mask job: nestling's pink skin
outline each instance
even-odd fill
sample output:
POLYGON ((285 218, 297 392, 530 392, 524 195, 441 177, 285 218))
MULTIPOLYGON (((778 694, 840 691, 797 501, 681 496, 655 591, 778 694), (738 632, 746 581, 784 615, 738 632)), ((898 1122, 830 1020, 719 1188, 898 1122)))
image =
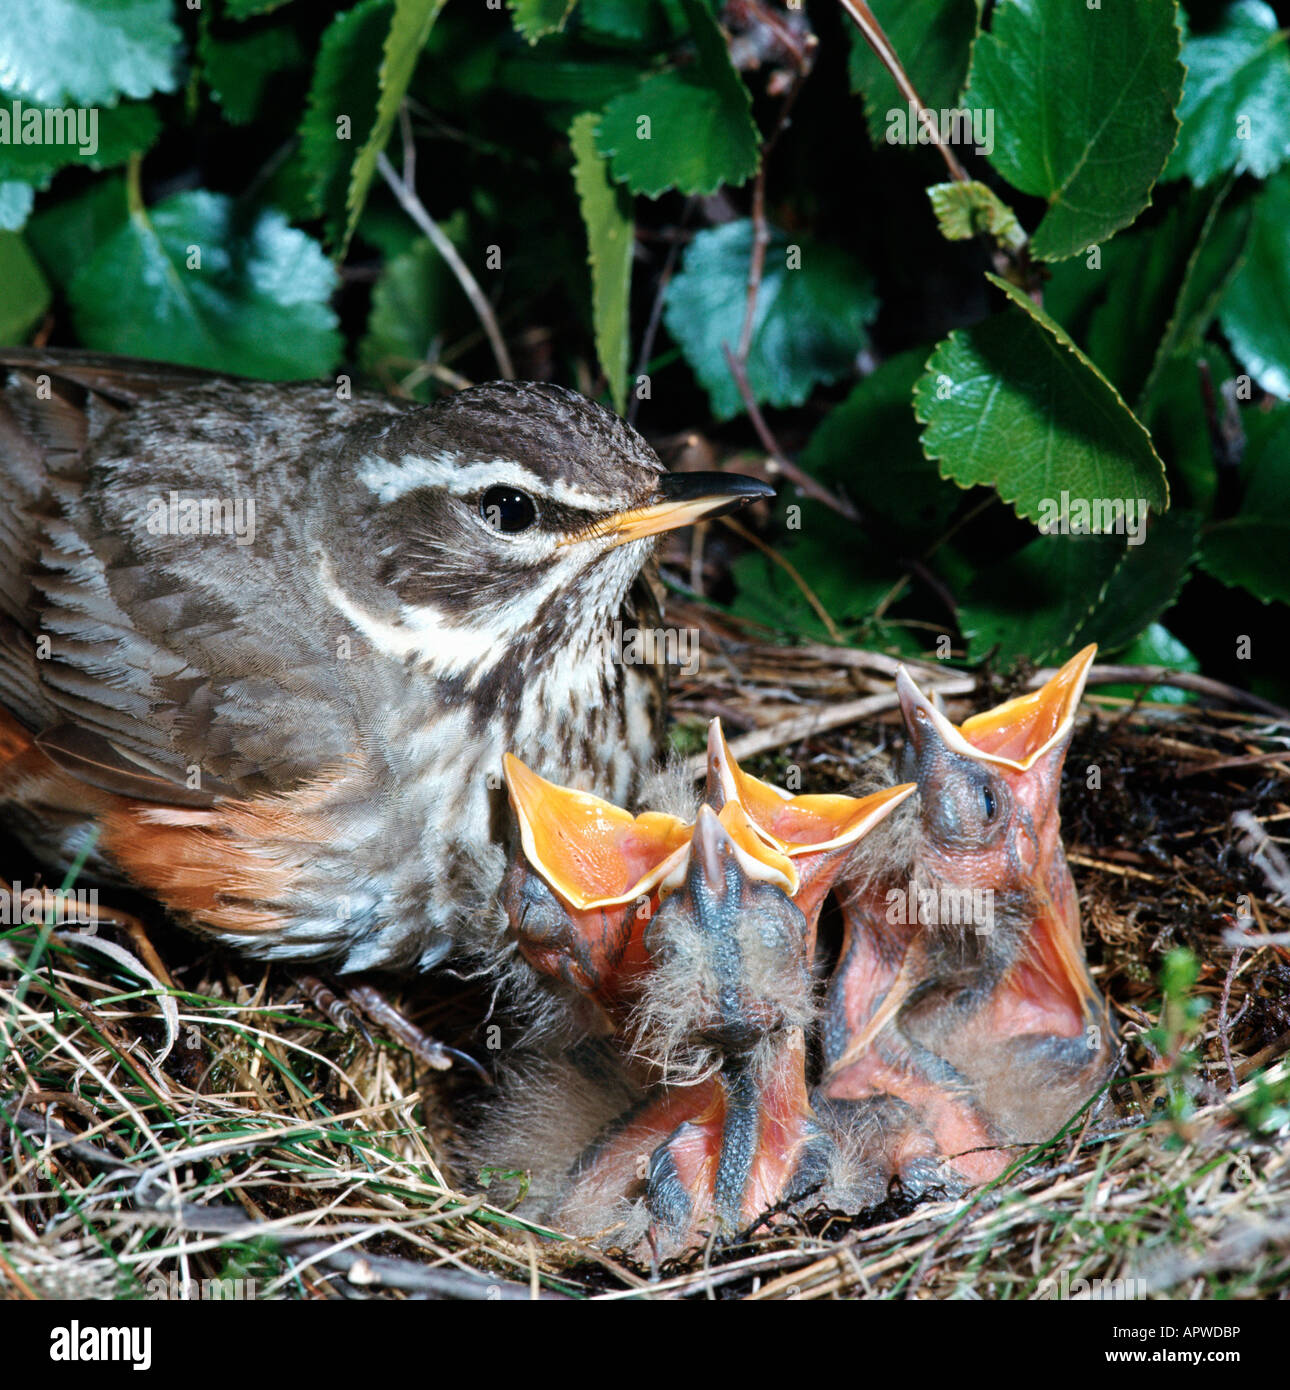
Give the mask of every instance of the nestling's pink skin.
POLYGON ((811 964, 819 906, 855 843, 914 790, 911 784, 865 798, 788 796, 740 772, 713 722, 706 797, 692 826, 649 813, 636 817, 586 795, 543 782, 511 758, 505 763, 512 802, 521 833, 502 894, 519 947, 532 965, 600 1005, 644 1087, 643 1102, 608 1128, 577 1160, 562 1207, 585 1210, 640 1196, 647 1206, 652 1250, 669 1253, 714 1237, 729 1241, 766 1214, 809 1198, 823 1187, 836 1156, 835 1143, 812 1111, 806 1077, 805 1033, 815 1011, 811 964), (695 1057, 702 1058, 703 1075, 692 1075, 695 1057))
POLYGON ((637 1048, 654 1057, 658 1078, 640 1109, 624 1118, 583 1156, 573 1179, 602 1191, 617 1181, 624 1196, 642 1189, 650 1220, 649 1242, 656 1253, 670 1253, 715 1238, 729 1241, 776 1209, 808 1197, 824 1183, 835 1149, 811 1108, 806 1080, 803 1025, 809 1018, 811 991, 805 919, 781 887, 760 877, 713 810, 705 804, 696 822, 685 884, 661 904, 644 937, 654 968, 642 1004, 637 1048), (691 1048, 708 1053, 714 1072, 693 1084, 669 1084, 670 1062, 691 1048), (642 1156, 648 1155, 648 1171, 641 1184, 642 1156))
MULTIPOLYGON (((648 963, 642 936, 665 895, 677 888, 684 872, 693 829, 672 816, 648 812, 635 817, 587 793, 546 782, 509 755, 504 761, 512 808, 521 829, 503 886, 502 899, 522 954, 537 970, 590 997, 619 1020, 638 995, 640 978, 648 963)), ((853 847, 914 791, 910 783, 861 798, 838 796, 791 796, 743 773, 730 755, 717 719, 711 722, 705 804, 716 811, 753 868, 758 862, 801 910, 807 922, 806 956, 813 954, 819 909, 853 847)))
POLYGON ((843 949, 826 1004, 824 1095, 833 1101, 872 1107, 884 1096, 902 1104, 887 1108, 889 1162, 894 1176, 916 1188, 928 1182, 926 1155, 902 1172, 903 1125, 932 1140, 943 1163, 939 1177, 973 1184, 996 1177, 1024 1145, 1048 1139, 1093 1093, 1108 1072, 1109 1028, 1104 1005, 1086 970, 1075 890, 1061 844, 1058 802, 1061 772, 1080 693, 1095 649, 1087 647, 1039 691, 953 727, 902 671, 898 685, 920 800, 916 848, 902 873, 875 876, 852 890, 841 888, 845 927, 843 949), (951 900, 988 904, 987 921, 928 924, 919 920, 919 889, 935 904, 951 900))

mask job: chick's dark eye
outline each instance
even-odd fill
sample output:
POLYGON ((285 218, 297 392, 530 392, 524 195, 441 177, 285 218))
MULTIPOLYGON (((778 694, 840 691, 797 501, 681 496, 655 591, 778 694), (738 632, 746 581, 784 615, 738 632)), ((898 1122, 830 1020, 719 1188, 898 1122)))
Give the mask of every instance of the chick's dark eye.
POLYGON ((521 532, 532 526, 536 520, 537 510, 532 498, 520 490, 505 486, 494 486, 485 491, 480 500, 480 513, 487 524, 502 532, 510 534, 521 532))
POLYGON ((994 794, 989 786, 982 787, 982 796, 985 814, 987 820, 993 820, 997 811, 997 802, 994 794))

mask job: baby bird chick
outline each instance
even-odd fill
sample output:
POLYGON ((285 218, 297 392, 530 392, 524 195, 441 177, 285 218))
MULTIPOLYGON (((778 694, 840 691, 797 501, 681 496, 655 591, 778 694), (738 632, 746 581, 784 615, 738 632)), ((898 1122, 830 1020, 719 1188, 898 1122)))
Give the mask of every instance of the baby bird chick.
POLYGON ((533 1209, 567 1229, 663 1257, 713 1238, 729 1242, 765 1216, 808 1201, 857 1209, 882 1193, 813 1114, 806 1074, 806 1038, 815 1020, 815 991, 811 969, 816 915, 833 878, 855 843, 914 791, 911 784, 863 798, 790 796, 741 773, 715 722, 710 732, 708 785, 693 825, 652 811, 635 817, 593 797, 546 783, 509 759, 507 777, 520 834, 504 891, 520 951, 562 986, 594 1004, 604 1037, 568 1048, 522 1077, 485 1126, 476 1151, 532 1172, 533 1209))
POLYGON ((1085 967, 1076 893, 1061 845, 1058 800, 1061 772, 1095 647, 1077 653, 1045 686, 954 726, 902 670, 897 685, 908 738, 907 754, 918 789, 917 814, 904 825, 899 851, 842 884, 845 941, 824 1011, 824 1045, 827 1067, 821 1090, 831 1101, 880 1115, 891 1173, 915 1191, 935 1182, 977 1183, 997 1176, 1009 1162, 1006 1147, 1047 1140, 1092 1095, 1108 1071, 1109 1029, 1105 1006, 1085 967))

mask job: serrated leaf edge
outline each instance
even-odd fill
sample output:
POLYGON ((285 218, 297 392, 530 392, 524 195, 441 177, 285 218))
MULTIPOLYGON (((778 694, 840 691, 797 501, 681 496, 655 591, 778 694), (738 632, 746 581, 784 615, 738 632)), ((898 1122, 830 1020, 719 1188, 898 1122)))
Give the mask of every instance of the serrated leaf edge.
MULTIPOLYGON (((1124 401, 1119 392, 1092 361, 1070 338, 1060 324, 1035 304, 1018 288, 997 275, 986 272, 986 278, 1005 292, 1009 299, 1049 332, 1058 344, 1067 348, 1106 388, 1146 440, 1148 451, 1159 466, 1165 501, 1160 513, 1169 509, 1170 493, 1166 471, 1149 432, 1124 401)), ((936 344, 926 362, 923 373, 915 383, 912 403, 915 417, 925 430, 933 423, 919 409, 926 383, 933 374, 931 364, 944 345, 969 333, 971 329, 956 329, 936 344)), ((920 433, 920 446, 928 459, 937 464, 940 476, 963 490, 980 484, 973 482, 965 484, 944 469, 944 454, 935 453, 926 445, 924 433, 920 433)), ((1016 507, 1017 496, 1006 496, 997 484, 990 484, 1003 503, 1011 508, 1018 519, 1034 524, 1034 519, 1027 516, 1016 507)))

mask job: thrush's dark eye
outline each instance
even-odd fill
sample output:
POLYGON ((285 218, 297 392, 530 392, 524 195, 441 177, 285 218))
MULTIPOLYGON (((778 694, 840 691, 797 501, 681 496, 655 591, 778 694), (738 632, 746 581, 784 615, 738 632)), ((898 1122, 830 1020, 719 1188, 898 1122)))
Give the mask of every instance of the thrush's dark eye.
POLYGON ((989 786, 982 787, 982 796, 985 814, 987 820, 993 820, 997 811, 997 801, 992 791, 989 786))
POLYGON ((480 512, 487 524, 502 532, 510 534, 524 531, 534 524, 537 514, 535 503, 527 494, 512 487, 495 486, 488 489, 480 498, 480 512))

